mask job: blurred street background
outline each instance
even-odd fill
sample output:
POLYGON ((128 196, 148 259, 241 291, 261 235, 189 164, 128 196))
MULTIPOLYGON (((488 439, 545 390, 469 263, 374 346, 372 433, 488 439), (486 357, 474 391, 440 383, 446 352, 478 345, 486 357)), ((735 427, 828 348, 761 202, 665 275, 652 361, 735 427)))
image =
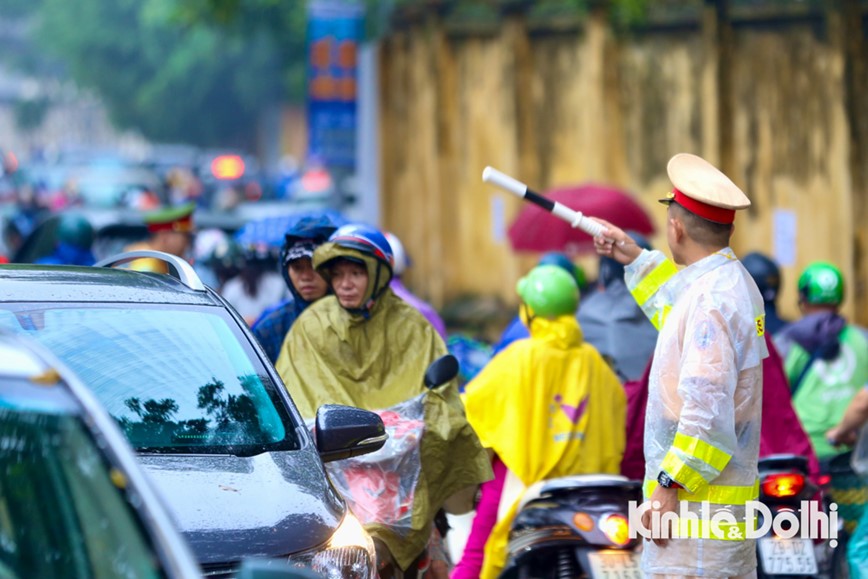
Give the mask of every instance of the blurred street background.
MULTIPOLYGON (((797 314, 795 279, 807 263, 821 259, 836 262, 848 283, 843 312, 857 323, 868 324, 868 131, 867 2, 792 0, 364 0, 0 0, 0 228, 0 255, 11 261, 32 261, 51 250, 51 216, 81 210, 98 231, 94 252, 108 254, 145 235, 143 211, 194 201, 199 230, 209 229, 266 243, 280 217, 324 209, 395 232, 412 260, 404 282, 441 311, 448 324, 492 341, 515 311, 515 283, 542 254, 515 228, 522 203, 481 182, 481 170, 489 164, 549 194, 564 189, 612 191, 592 211, 622 211, 626 194, 655 246, 665 248, 663 211, 654 201, 668 191, 665 163, 676 152, 695 152, 717 165, 748 193, 754 205, 736 224, 735 252, 763 251, 782 265, 781 312, 792 318, 797 314)), ((585 240, 576 237, 546 249, 567 251, 593 280, 597 266, 585 240)))

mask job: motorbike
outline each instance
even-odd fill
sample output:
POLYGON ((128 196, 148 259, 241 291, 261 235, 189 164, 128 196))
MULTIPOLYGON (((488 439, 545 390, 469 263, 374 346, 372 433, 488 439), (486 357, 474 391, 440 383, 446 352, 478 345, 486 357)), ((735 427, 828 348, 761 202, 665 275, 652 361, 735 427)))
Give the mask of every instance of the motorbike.
MULTIPOLYGON (((334 485, 344 497, 354 515, 365 525, 377 525, 386 527, 399 536, 410 532, 411 528, 414 494, 421 471, 420 442, 425 431, 424 400, 427 392, 392 407, 377 411, 383 420, 388 438, 384 446, 374 453, 325 464, 326 468, 334 485)), ((374 541, 378 562, 379 578, 420 579, 428 575, 431 560, 426 547, 406 570, 401 570, 395 562, 387 546, 375 537, 374 541)), ((458 361, 454 356, 446 355, 434 361, 425 372, 424 383, 429 391, 449 383, 458 375, 458 361)), ((434 519, 442 535, 446 531, 434 519)))
POLYGON ((640 570, 639 551, 641 537, 631 538, 628 525, 629 501, 642 502, 641 482, 616 475, 578 475, 543 481, 529 487, 522 498, 510 531, 507 563, 501 575, 501 579, 565 579, 569 578, 612 579, 639 579, 645 576, 640 570))
POLYGON ((830 500, 828 490, 829 474, 822 475, 818 486, 808 476, 808 462, 806 457, 794 455, 772 455, 759 460, 758 466, 760 482, 759 500, 765 508, 758 513, 756 524, 762 530, 767 524, 764 518, 768 514, 773 521, 780 520, 777 526, 771 525, 763 536, 757 540, 757 578, 772 577, 776 578, 819 577, 834 579, 849 577, 846 559, 846 548, 847 536, 842 518, 835 521, 836 539, 809 538, 802 534, 802 526, 809 525, 809 531, 818 531, 821 527, 815 519, 827 517, 830 512, 830 500), (792 527, 793 523, 798 525, 798 534, 792 527))

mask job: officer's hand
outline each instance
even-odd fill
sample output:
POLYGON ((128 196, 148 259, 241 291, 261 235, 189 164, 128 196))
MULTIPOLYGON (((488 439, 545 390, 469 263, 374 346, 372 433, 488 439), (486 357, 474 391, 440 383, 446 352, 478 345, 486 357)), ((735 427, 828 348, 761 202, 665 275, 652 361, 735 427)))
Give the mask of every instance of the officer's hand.
POLYGON ((592 217, 591 219, 603 225, 606 229, 602 235, 594 238, 594 243, 595 249, 599 255, 610 257, 622 264, 627 265, 633 262, 641 253, 642 249, 621 229, 604 220, 592 217))
MULTIPOLYGON (((654 528, 652 525, 652 513, 656 513, 655 517, 658 522, 663 520, 663 514, 667 512, 677 512, 678 502, 678 488, 665 488, 661 486, 657 486, 652 493, 650 500, 652 508, 642 514, 642 524, 644 528, 654 531, 659 534, 662 534, 663 528, 654 528)), ((665 546, 669 540, 663 538, 653 538, 652 541, 657 545, 661 547, 665 546)), ((666 535, 671 538, 675 532, 671 526, 667 530, 666 535)))

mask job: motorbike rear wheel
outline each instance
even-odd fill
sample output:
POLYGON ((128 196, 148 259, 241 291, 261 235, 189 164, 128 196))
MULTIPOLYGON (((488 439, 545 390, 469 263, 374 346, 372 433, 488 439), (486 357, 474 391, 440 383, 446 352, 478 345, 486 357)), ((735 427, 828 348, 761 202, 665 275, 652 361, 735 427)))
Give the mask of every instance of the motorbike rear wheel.
POLYGON ((830 579, 850 579, 850 571, 847 556, 847 552, 849 540, 848 532, 844 531, 838 535, 838 544, 832 553, 829 566, 829 571, 827 577, 830 579))

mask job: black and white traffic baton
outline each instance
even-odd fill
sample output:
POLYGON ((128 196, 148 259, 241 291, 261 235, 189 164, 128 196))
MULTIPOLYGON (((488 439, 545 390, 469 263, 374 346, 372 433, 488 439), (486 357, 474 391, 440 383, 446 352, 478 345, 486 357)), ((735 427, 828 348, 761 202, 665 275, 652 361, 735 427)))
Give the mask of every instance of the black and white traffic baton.
POLYGON ((581 212, 575 211, 560 203, 547 198, 533 191, 525 184, 487 165, 482 174, 483 181, 495 185, 520 197, 548 211, 555 216, 569 223, 574 228, 578 228, 594 237, 601 236, 605 230, 604 226, 584 216, 581 212))

